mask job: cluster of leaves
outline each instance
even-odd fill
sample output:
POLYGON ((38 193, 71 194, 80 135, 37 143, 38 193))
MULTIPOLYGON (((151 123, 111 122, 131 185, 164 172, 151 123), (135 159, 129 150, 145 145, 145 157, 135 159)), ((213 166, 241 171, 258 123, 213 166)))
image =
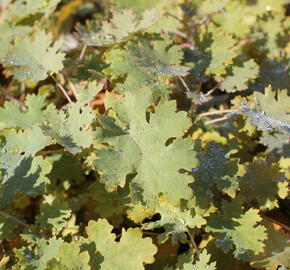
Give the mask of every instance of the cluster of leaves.
POLYGON ((0 269, 30 270, 77 269, 163 270, 246 269, 286 269, 290 267, 289 217, 290 133, 290 91, 289 2, 285 0, 190 0, 160 0, 156 1, 130 0, 91 1, 73 0, 0 0, 0 86, 1 94, 0 123, 0 269))

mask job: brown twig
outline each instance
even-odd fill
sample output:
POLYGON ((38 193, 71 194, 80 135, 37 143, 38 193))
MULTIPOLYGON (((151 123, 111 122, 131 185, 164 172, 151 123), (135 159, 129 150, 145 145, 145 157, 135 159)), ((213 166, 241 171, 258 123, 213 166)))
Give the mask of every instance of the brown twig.
POLYGON ((4 217, 9 219, 20 225, 21 225, 26 228, 29 228, 30 226, 28 224, 21 220, 7 213, 0 210, 0 215, 4 216, 4 217))
POLYGON ((275 223, 283 228, 287 231, 290 232, 290 227, 272 218, 268 216, 264 216, 264 217, 274 223, 275 223))

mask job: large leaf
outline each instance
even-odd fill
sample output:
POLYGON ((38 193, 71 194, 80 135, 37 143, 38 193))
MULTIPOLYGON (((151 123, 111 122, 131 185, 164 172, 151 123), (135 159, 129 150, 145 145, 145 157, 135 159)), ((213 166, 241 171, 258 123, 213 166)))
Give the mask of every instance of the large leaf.
POLYGON ((188 185, 192 180, 187 176, 180 174, 181 169, 188 169, 195 167, 196 161, 194 157, 194 152, 190 150, 191 146, 189 141, 180 139, 185 129, 190 127, 190 122, 186 117, 185 112, 176 112, 176 106, 175 102, 160 102, 154 110, 154 113, 148 113, 147 108, 153 103, 152 98, 150 93, 141 89, 133 93, 127 93, 119 99, 112 96, 107 97, 106 106, 111 116, 103 116, 99 118, 102 127, 99 131, 98 141, 108 145, 97 151, 97 160, 93 163, 101 175, 101 181, 105 184, 107 189, 112 191, 116 189, 118 185, 122 187, 125 185, 127 175, 132 174, 137 174, 132 181, 135 199, 150 207, 149 205, 155 202, 159 196, 163 194, 173 205, 177 205, 182 198, 186 199, 190 198, 192 193, 188 185), (171 143, 169 143, 172 138, 177 138, 171 143))
POLYGON ((91 258, 90 263, 92 269, 111 270, 113 269, 118 270, 126 270, 128 269, 141 270, 145 269, 143 264, 151 264, 154 260, 153 255, 157 252, 157 248, 152 244, 152 240, 149 238, 142 238, 142 231, 138 228, 129 228, 127 231, 123 228, 121 238, 119 242, 115 241, 116 236, 110 232, 114 229, 105 219, 96 221, 90 221, 86 229, 88 237, 82 239, 82 250, 88 250, 91 258))

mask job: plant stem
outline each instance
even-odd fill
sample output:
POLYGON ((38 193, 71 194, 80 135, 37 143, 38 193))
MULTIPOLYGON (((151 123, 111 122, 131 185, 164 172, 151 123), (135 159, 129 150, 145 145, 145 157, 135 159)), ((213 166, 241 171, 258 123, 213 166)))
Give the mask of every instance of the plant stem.
POLYGON ((226 116, 219 118, 207 121, 204 123, 206 125, 218 122, 223 121, 228 119, 228 117, 226 116))
POLYGON ((87 49, 87 45, 85 44, 82 49, 81 52, 79 59, 80 60, 82 60, 84 56, 86 49, 87 49))
POLYGON ((58 149, 54 150, 42 150, 37 153, 40 154, 44 156, 55 154, 69 154, 69 152, 67 152, 63 149, 58 149))
POLYGON ((190 232, 188 228, 186 228, 188 234, 192 244, 196 251, 196 256, 199 261, 200 255, 200 253, 198 248, 193 237, 190 232))
POLYGON ((64 88, 63 87, 56 79, 53 75, 50 75, 54 81, 55 81, 57 85, 60 89, 70 104, 71 102, 72 104, 72 100, 71 99, 64 88))
POLYGON ((0 215, 4 216, 4 217, 9 219, 20 225, 21 225, 26 228, 29 228, 30 226, 28 224, 21 220, 7 213, 0 210, 0 215))
POLYGON ((185 88, 188 92, 192 92, 191 91, 186 83, 180 75, 178 75, 178 77, 181 82, 185 88))
POLYGON ((168 12, 166 12, 165 15, 168 15, 175 19, 181 23, 183 23, 183 21, 173 14, 168 12))
POLYGON ((267 216, 264 216, 264 217, 274 223, 275 223, 283 228, 287 231, 290 232, 290 227, 272 218, 267 216))
POLYGON ((212 94, 216 89, 218 89, 219 86, 218 85, 216 86, 210 90, 209 89, 209 93, 208 91, 204 96, 208 96, 212 94))
POLYGON ((199 114, 199 117, 203 117, 211 115, 215 115, 220 114, 229 113, 234 112, 232 113, 236 112, 236 110, 226 109, 224 110, 212 111, 199 114))

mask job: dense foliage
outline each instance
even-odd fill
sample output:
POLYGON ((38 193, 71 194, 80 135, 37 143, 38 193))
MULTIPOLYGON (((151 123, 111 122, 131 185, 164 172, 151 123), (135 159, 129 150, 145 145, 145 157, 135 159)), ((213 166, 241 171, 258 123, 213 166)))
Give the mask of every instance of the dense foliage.
POLYGON ((289 221, 290 131, 290 43, 289 39, 290 19, 289 0, 146 0, 0 0, 0 86, 1 94, 0 123, 0 269, 28 270, 37 269, 86 270, 90 269, 113 270, 168 270, 287 269, 290 265, 289 221))

